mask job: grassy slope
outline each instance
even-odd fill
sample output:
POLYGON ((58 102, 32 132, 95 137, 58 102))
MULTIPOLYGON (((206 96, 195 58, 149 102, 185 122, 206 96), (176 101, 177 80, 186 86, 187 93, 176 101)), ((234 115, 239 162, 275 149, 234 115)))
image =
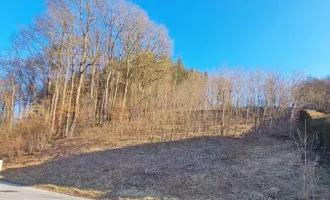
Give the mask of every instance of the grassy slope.
MULTIPOLYGON (((267 134, 259 134, 249 133, 251 127, 239 126, 235 127, 235 134, 223 137, 214 136, 211 132, 201 135, 188 134, 184 133, 175 135, 172 142, 160 142, 160 134, 145 134, 132 131, 116 133, 106 128, 98 128, 87 130, 79 137, 55 142, 39 152, 32 155, 22 156, 5 161, 4 179, 8 181, 78 196, 93 198, 124 199, 224 199, 296 199, 302 195, 303 181, 301 160, 293 141, 284 137, 272 137, 267 134)), ((319 199, 323 199, 329 196, 329 185, 324 177, 325 183, 322 187, 318 188, 319 199)), ((173 136, 165 135, 164 139, 168 140, 173 136)))
MULTIPOLYGON (((301 195, 302 182, 301 161, 294 144, 291 140, 287 139, 271 137, 267 135, 250 134, 239 138, 208 136, 184 139, 177 138, 175 142, 161 142, 150 144, 150 140, 138 140, 128 136, 126 137, 106 138, 106 134, 96 134, 94 129, 93 135, 89 134, 67 141, 59 141, 39 153, 32 156, 20 157, 12 160, 3 174, 6 180, 27 185, 35 186, 80 196, 87 196, 93 198, 107 198, 111 199, 152 197, 156 199, 167 198, 186 199, 294 199, 301 195)), ((140 135, 139 138, 147 138, 140 135)))

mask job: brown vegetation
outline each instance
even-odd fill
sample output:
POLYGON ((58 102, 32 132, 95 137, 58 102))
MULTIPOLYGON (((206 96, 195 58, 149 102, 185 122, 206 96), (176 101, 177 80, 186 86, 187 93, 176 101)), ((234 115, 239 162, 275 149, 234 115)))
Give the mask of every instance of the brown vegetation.
POLYGON ((0 120, 2 144, 16 143, 17 147, 6 148, 8 152, 1 152, 2 156, 19 154, 40 149, 50 141, 73 137, 89 127, 119 125, 124 126, 127 121, 152 123, 166 131, 177 125, 177 118, 180 118, 178 124, 188 135, 192 126, 201 132, 205 130, 207 122, 220 124, 220 128, 214 131, 224 135, 235 124, 245 124, 257 127, 261 124, 271 127, 276 127, 275 121, 284 118, 290 110, 294 113, 305 105, 302 94, 304 78, 301 73, 293 73, 291 81, 278 72, 256 72, 244 73, 240 71, 222 71, 219 76, 211 76, 192 70, 187 70, 180 59, 175 63, 170 59, 171 43, 166 28, 151 21, 143 10, 131 3, 123 1, 87 0, 49 0, 47 4, 47 12, 36 19, 34 24, 21 30, 20 34, 13 38, 13 44, 0 61, 3 74, 0 78, 0 120), (34 127, 36 131, 21 132, 20 125, 25 126, 29 125, 28 130, 34 127), (212 116, 202 110, 213 110, 212 116), (203 124, 196 123, 197 120, 202 120, 203 124))
MULTIPOLYGON (((47 13, 38 17, 30 27, 23 28, 13 39, 12 46, 0 58, 0 158, 5 160, 5 178, 20 183, 41 185, 66 183, 65 187, 75 187, 82 189, 95 189, 96 193, 111 188, 110 197, 129 196, 138 189, 143 195, 178 197, 182 199, 212 198, 215 194, 231 199, 292 197, 298 189, 292 185, 298 184, 299 177, 291 177, 299 172, 294 151, 288 140, 282 141, 269 137, 281 135, 296 136, 293 120, 300 109, 312 109, 325 112, 329 110, 329 79, 306 78, 301 72, 293 72, 290 78, 277 71, 260 71, 220 70, 218 75, 204 73, 186 68, 180 58, 175 63, 171 58, 172 42, 165 27, 152 21, 140 7, 124 0, 47 0, 47 13), (89 162, 97 163, 108 173, 92 171, 91 165, 84 169, 89 162), (274 181, 276 188, 271 188, 267 181, 274 181), (87 174, 87 169, 96 174, 87 174), (23 173, 15 178, 14 173, 23 173), (271 190, 277 194, 271 194, 266 189, 271 190), (252 135, 242 137, 246 132, 252 135), (221 190, 215 190, 217 184, 221 190), (244 193, 251 195, 245 198, 244 193)), ((325 116, 310 110, 304 110, 313 122, 315 117, 322 121, 325 116)))
POLYGON ((326 130, 327 118, 325 114, 320 112, 314 111, 316 110, 303 109, 298 112, 298 118, 297 116, 298 124, 298 128, 301 133, 306 133, 309 140, 313 140, 316 139, 318 133, 319 134, 327 135, 326 130))
POLYGON ((18 183, 30 185, 42 185, 49 184, 64 187, 73 187, 85 190, 94 190, 106 192, 104 198, 116 199, 123 198, 137 198, 152 197, 156 199, 170 198, 179 199, 229 199, 283 198, 294 199, 301 195, 302 179, 299 157, 294 145, 288 138, 272 137, 262 134, 249 134, 238 139, 227 137, 211 136, 181 140, 172 142, 165 142, 109 149, 65 157, 40 165, 6 170, 4 174, 5 178, 18 183))

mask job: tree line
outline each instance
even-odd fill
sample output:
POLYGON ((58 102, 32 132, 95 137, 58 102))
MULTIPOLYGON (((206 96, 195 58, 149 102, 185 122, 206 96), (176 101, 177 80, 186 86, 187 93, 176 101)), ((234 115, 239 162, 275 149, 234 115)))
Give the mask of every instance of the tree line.
POLYGON ((289 77, 277 71, 269 72, 260 71, 248 72, 237 70, 223 70, 217 75, 211 75, 194 70, 188 70, 180 58, 176 61, 171 60, 172 42, 165 26, 156 23, 149 18, 146 12, 133 3, 122 0, 48 0, 46 13, 37 17, 30 27, 22 27, 18 35, 12 36, 12 46, 2 52, 0 63, 0 138, 6 142, 21 137, 22 141, 31 140, 36 146, 50 140, 72 137, 83 128, 108 125, 113 126, 119 123, 134 123, 145 120, 150 120, 144 125, 145 130, 151 125, 150 131, 164 134, 164 130, 173 134, 180 132, 187 135, 191 132, 210 132, 223 135, 231 131, 238 124, 252 125, 256 127, 262 123, 268 126, 275 126, 277 120, 289 116, 292 120, 297 109, 308 107, 316 109, 329 109, 329 79, 320 79, 306 78, 301 72, 295 72, 289 77))
POLYGON ((12 47, 2 61, 2 67, 8 80, 3 80, 3 93, 2 110, 6 110, 6 114, 2 114, 3 121, 7 121, 10 134, 16 112, 18 119, 26 118, 34 105, 44 105, 50 128, 50 133, 49 137, 58 132, 64 137, 72 136, 76 125, 78 116, 82 106, 87 106, 92 123, 101 123, 108 119, 110 111, 120 109, 126 112, 132 90, 137 90, 136 101, 142 101, 156 82, 164 76, 170 65, 171 43, 166 28, 151 21, 145 12, 137 6, 131 3, 122 1, 88 0, 61 0, 59 1, 48 1, 46 14, 37 18, 32 26, 21 30, 19 35, 14 37, 12 47))

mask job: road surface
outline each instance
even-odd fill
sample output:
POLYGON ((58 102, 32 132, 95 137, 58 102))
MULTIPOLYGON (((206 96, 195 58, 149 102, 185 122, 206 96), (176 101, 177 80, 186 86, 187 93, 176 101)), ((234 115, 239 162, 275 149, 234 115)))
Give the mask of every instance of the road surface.
POLYGON ((74 197, 66 195, 53 192, 46 191, 18 185, 2 182, 0 180, 0 200, 85 200, 82 198, 74 197))

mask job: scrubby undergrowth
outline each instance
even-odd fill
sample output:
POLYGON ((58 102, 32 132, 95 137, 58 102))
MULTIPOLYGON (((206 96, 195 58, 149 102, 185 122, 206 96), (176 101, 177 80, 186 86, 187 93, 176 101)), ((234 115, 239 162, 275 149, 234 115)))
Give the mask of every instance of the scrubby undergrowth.
MULTIPOLYGON (((26 185, 45 187, 49 189, 66 193, 70 191, 62 188, 75 188, 82 191, 94 191, 90 193, 77 192, 76 195, 81 195, 93 198, 123 199, 127 198, 134 199, 142 199, 148 197, 156 199, 259 199, 298 199, 302 196, 303 180, 303 171, 300 156, 293 141, 286 137, 276 137, 265 134, 250 133, 239 137, 220 137, 209 134, 199 137, 184 138, 184 135, 178 136, 171 141, 159 141, 156 134, 153 143, 148 136, 139 135, 140 139, 123 135, 95 134, 98 130, 94 130, 71 140, 58 141, 42 151, 33 155, 19 157, 10 161, 3 173, 5 180, 26 185), (108 135, 108 139, 104 136, 108 135)), ((329 184, 323 183, 322 187, 317 187, 317 199, 326 199, 329 184)))

